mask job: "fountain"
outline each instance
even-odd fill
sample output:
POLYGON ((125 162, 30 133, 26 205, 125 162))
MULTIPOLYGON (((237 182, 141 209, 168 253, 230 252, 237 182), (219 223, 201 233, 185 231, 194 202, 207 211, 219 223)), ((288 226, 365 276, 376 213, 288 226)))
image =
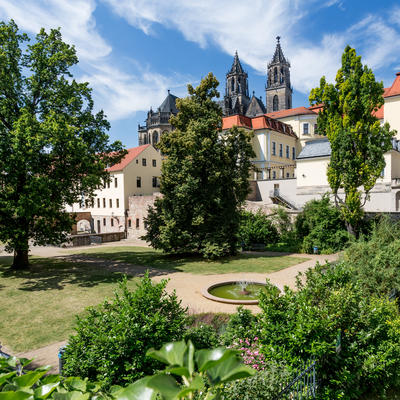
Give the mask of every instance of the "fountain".
POLYGON ((258 298, 260 290, 262 290, 265 285, 264 283, 244 280, 238 281, 231 281, 214 284, 208 287, 202 291, 202 295, 210 300, 233 304, 248 304, 246 305, 258 304, 258 298))

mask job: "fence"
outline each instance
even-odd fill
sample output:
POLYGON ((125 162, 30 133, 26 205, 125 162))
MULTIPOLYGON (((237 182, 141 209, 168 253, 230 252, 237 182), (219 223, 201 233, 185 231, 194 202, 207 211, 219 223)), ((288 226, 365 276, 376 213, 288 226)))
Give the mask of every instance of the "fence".
POLYGON ((286 384, 277 397, 276 400, 305 400, 312 399, 316 398, 317 387, 316 368, 316 363, 315 359, 311 359, 304 367, 303 369, 298 372, 296 377, 291 381, 286 383, 286 384))

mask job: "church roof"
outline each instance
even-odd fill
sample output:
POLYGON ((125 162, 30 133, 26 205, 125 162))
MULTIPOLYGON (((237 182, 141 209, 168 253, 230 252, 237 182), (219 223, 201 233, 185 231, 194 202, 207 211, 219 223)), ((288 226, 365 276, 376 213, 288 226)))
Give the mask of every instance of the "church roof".
POLYGON ((385 94, 384 92, 383 97, 390 97, 400 95, 400 72, 396 72, 396 77, 391 87, 385 89, 385 94))
POLYGON ((319 139, 310 141, 305 143, 305 145, 296 159, 304 159, 320 157, 329 157, 331 154, 331 148, 330 143, 328 139, 324 138, 325 139, 319 139))
POLYGON ((240 62, 237 51, 236 50, 231 70, 227 73, 230 74, 241 74, 245 73, 243 68, 240 62))
POLYGON ((289 63, 284 56, 280 43, 280 38, 281 37, 277 36, 277 43, 274 55, 271 62, 270 61, 269 66, 275 64, 280 63, 289 64, 289 63))
POLYGON ((120 162, 108 168, 107 169, 108 172, 112 172, 121 171, 129 164, 146 149, 150 146, 152 145, 148 144, 145 144, 147 145, 144 145, 128 149, 127 150, 128 153, 125 156, 120 162))
POLYGON ((171 112, 175 114, 179 113, 178 112, 178 110, 176 106, 176 100, 178 97, 171 94, 170 93, 168 89, 168 94, 167 96, 160 106, 159 109, 160 112, 171 112))
POLYGON ((300 107, 289 109, 277 111, 266 114, 269 117, 277 119, 282 118, 299 115, 307 115, 307 114, 311 115, 315 115, 317 114, 319 110, 316 112, 308 108, 301 106, 303 107, 300 107))
POLYGON ((254 92, 250 102, 250 103, 246 112, 246 116, 250 117, 254 117, 256 116, 265 114, 266 112, 265 106, 260 98, 255 97, 254 92))

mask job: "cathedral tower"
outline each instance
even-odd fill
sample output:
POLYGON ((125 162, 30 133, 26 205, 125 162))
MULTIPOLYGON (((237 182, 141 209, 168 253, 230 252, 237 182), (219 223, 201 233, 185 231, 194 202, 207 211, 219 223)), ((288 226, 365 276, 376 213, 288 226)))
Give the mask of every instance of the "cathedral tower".
POLYGON ((266 105, 267 113, 275 111, 283 110, 292 108, 292 89, 290 83, 290 63, 285 58, 282 51, 280 43, 280 38, 278 35, 277 39, 277 43, 274 55, 272 60, 268 65, 268 72, 266 90, 266 105))
POLYGON ((224 111, 224 115, 242 114, 244 115, 250 102, 248 87, 248 74, 243 69, 238 56, 237 52, 235 52, 234 60, 230 71, 226 75, 226 87, 223 107, 224 111))

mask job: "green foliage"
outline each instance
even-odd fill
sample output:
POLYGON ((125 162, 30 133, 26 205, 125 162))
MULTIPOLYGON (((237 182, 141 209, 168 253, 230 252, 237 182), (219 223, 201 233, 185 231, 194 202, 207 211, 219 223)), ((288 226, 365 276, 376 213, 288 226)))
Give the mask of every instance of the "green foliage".
POLYGON ((282 389, 282 384, 287 381, 291 376, 289 369, 280 362, 270 361, 265 370, 257 372, 254 376, 229 383, 223 386, 223 399, 228 400, 274 400, 278 398, 278 394, 282 389))
POLYGON ((326 134, 330 142, 332 151, 327 173, 330 186, 340 207, 343 216, 348 225, 350 234, 358 231, 360 222, 363 214, 362 208, 369 196, 369 192, 375 184, 385 166, 383 154, 391 148, 391 139, 395 132, 390 130, 388 122, 383 127, 373 113, 383 105, 383 83, 375 81, 375 77, 371 69, 361 63, 361 57, 356 55, 356 51, 347 45, 342 56, 342 66, 337 72, 335 85, 326 83, 325 77, 321 78, 320 87, 311 90, 310 97, 311 104, 323 104, 324 106, 318 117, 318 130, 326 134), (344 201, 338 194, 340 188, 344 190, 344 201))
POLYGON ((388 218, 384 218, 375 225, 368 239, 364 237, 351 245, 345 252, 343 256, 343 261, 347 268, 351 269, 352 277, 353 281, 357 283, 367 295, 377 294, 386 297, 394 288, 400 295, 400 227, 399 223, 393 223, 388 218))
POLYGON ((0 21, 0 188, 0 241, 6 244, 7 251, 15 251, 14 267, 19 268, 28 265, 28 243, 31 239, 35 245, 58 244, 64 241, 74 221, 65 210, 65 205, 80 201, 83 196, 91 201, 94 192, 108 176, 105 167, 120 160, 124 154, 120 141, 109 145, 106 132, 110 127, 103 112, 93 113, 94 107, 88 83, 78 83, 69 71, 78 63, 75 48, 63 42, 60 31, 52 29, 49 34, 43 29, 36 35, 34 43, 30 44, 27 35, 20 33, 16 24, 11 20, 8 24, 0 21))
POLYGON ((185 332, 184 337, 184 341, 191 341, 197 349, 201 349, 212 348, 218 345, 218 336, 216 330, 210 325, 205 324, 201 324, 190 328, 185 332))
POLYGON ((240 306, 238 308, 236 313, 232 315, 226 327, 225 331, 221 337, 221 343, 227 346, 232 345, 235 340, 239 339, 250 338, 256 336, 258 332, 257 323, 257 317, 252 314, 251 311, 240 306))
POLYGON ((138 381, 117 393, 117 398, 128 397, 133 398, 154 400, 158 394, 164 400, 172 400, 193 399, 196 393, 204 394, 203 399, 208 400, 215 400, 220 399, 222 385, 229 382, 254 375, 255 371, 241 362, 237 351, 223 348, 196 350, 191 342, 182 342, 164 344, 160 350, 150 349, 147 354, 151 357, 167 365, 166 369, 161 373, 138 381))
POLYGON ((273 244, 277 242, 279 237, 278 231, 270 217, 261 211, 259 209, 256 213, 245 211, 242 212, 241 217, 239 235, 243 248, 250 248, 252 244, 273 244))
POLYGON ((77 319, 76 335, 71 337, 65 352, 65 374, 84 377, 101 382, 103 387, 131 382, 147 374, 151 374, 160 367, 159 363, 147 357, 146 352, 150 347, 182 338, 186 315, 175 294, 169 294, 164 290, 168 281, 163 280, 159 283, 153 285, 147 273, 134 292, 129 291, 124 280, 120 285, 120 289, 112 302, 106 301, 102 306, 89 308, 86 317, 77 319))
POLYGON ((295 223, 295 227, 297 239, 301 242, 302 251, 309 253, 313 253, 313 247, 317 246, 320 252, 325 253, 331 253, 343 249, 349 240, 349 236, 345 228, 345 225, 341 217, 339 210, 330 203, 329 196, 325 195, 319 200, 312 200, 306 203, 302 212, 297 217, 295 223))
POLYGON ((236 253, 237 249, 240 209, 249 191, 248 174, 251 167, 250 158, 254 156, 251 144, 251 134, 235 127, 221 134, 222 110, 214 100, 218 95, 216 78, 210 73, 195 89, 188 84, 189 97, 177 99, 178 114, 169 120, 175 129, 163 135, 158 147, 166 158, 162 166, 161 197, 156 200, 153 208, 149 208, 147 220, 148 229, 144 239, 157 249, 161 249, 166 252, 202 254, 206 258, 213 258, 236 253))
POLYGON ((281 295, 275 286, 269 284, 260 296, 260 306, 262 310, 260 317, 262 350, 267 359, 286 362, 290 365, 296 366, 313 355, 318 359, 318 375, 320 379, 320 396, 324 399, 356 399, 366 393, 384 394, 386 390, 400 386, 398 372, 400 365, 400 317, 396 302, 391 302, 386 298, 380 298, 373 294, 367 295, 352 277, 352 272, 344 262, 334 265, 316 266, 314 270, 307 270, 305 283, 298 282, 298 291, 287 289, 281 295), (341 349, 336 347, 339 334, 341 341, 341 349))
POLYGON ((47 399, 62 400, 87 400, 91 398, 102 399, 106 399, 110 397, 100 390, 100 385, 90 382, 86 379, 82 379, 74 377, 64 379, 57 375, 49 375, 50 366, 37 368, 33 370, 24 370, 24 367, 28 366, 32 360, 20 359, 13 357, 8 359, 0 358, 0 400, 43 400, 47 399))

